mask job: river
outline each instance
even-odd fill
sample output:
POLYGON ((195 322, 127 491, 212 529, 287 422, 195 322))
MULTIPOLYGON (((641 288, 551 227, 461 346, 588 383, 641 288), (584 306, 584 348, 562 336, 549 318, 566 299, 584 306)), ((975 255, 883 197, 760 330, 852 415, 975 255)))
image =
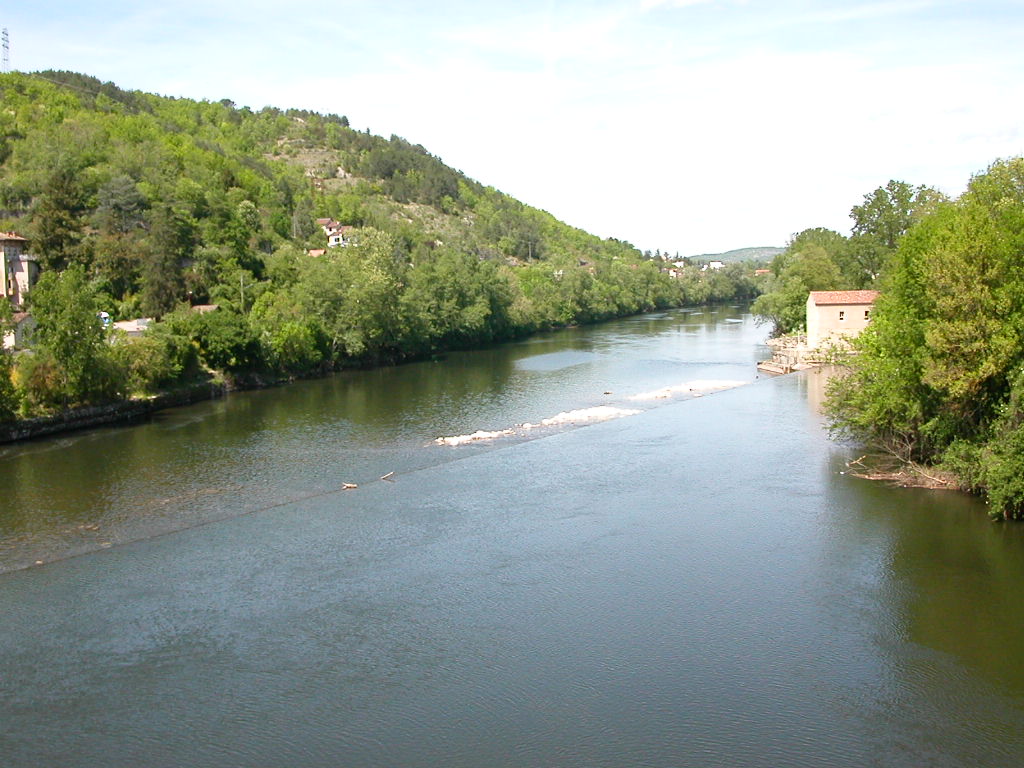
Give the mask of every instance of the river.
POLYGON ((682 310, 559 332, 443 360, 340 375, 167 411, 142 424, 83 432, 3 448, 0 463, 0 763, 5 766, 695 766, 1006 766, 1024 763, 1024 603, 1015 592, 1024 579, 1024 526, 991 524, 980 501, 954 493, 886 487, 845 473, 852 448, 828 441, 818 410, 821 375, 755 376, 765 334, 740 307, 682 310), (487 440, 436 442, 480 431, 496 433, 487 440))

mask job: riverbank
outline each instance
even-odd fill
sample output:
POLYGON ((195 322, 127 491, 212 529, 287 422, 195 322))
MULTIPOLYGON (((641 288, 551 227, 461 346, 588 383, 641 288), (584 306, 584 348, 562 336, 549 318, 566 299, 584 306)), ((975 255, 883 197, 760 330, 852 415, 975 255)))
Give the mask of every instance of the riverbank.
POLYGON ((19 420, 0 426, 0 443, 9 443, 37 438, 70 431, 121 423, 128 423, 146 417, 157 411, 223 397, 230 389, 223 381, 212 379, 175 388, 150 397, 129 399, 101 405, 74 408, 51 415, 19 420))
POLYGON ((856 478, 878 481, 903 488, 918 488, 930 490, 946 490, 961 491, 965 490, 955 475, 947 471, 932 467, 925 467, 912 462, 903 462, 891 457, 864 456, 845 462, 850 474, 856 478))
MULTIPOLYGON (((375 359, 351 360, 347 364, 297 376, 279 373, 251 372, 230 374, 208 370, 209 378, 202 381, 178 385, 152 396, 132 398, 103 404, 78 407, 52 414, 22 419, 0 425, 0 445, 101 426, 129 423, 143 419, 158 411, 222 397, 230 392, 256 390, 287 385, 298 380, 322 378, 347 370, 370 370, 441 359, 450 353, 479 350, 586 325, 596 325, 646 315, 642 312, 585 324, 573 323, 514 336, 487 344, 467 347, 454 347, 398 357, 383 357, 375 359)), ((725 302, 714 302, 697 306, 707 308, 722 306, 725 302)), ((674 306, 670 311, 684 309, 674 306)))

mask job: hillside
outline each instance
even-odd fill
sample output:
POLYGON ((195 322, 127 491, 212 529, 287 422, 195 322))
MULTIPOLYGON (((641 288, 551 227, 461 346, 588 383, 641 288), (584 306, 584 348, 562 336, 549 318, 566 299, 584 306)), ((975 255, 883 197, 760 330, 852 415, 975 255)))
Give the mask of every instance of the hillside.
POLYGON ((0 74, 0 229, 25 237, 43 275, 24 306, 40 322, 31 361, 20 363, 14 377, 22 413, 152 391, 210 369, 233 376, 306 374, 353 364, 386 362, 505 339, 547 328, 593 321, 682 304, 752 295, 752 284, 738 273, 708 277, 693 269, 669 271, 619 239, 602 240, 463 175, 420 146, 395 135, 387 139, 353 130, 345 116, 269 107, 254 111, 226 100, 214 103, 129 91, 74 72, 0 74), (114 345, 114 361, 104 347, 69 362, 60 324, 69 324, 69 302, 86 325, 102 310, 114 321, 143 317, 156 319, 144 337, 114 345), (212 304, 218 312, 199 314, 188 309, 212 304), (340 247, 328 248, 328 228, 340 247))
POLYGON ((716 260, 727 264, 750 261, 763 262, 771 261, 775 256, 783 252, 785 248, 763 246, 765 247, 750 247, 735 249, 721 253, 708 253, 695 255, 688 257, 693 261, 698 263, 716 260))

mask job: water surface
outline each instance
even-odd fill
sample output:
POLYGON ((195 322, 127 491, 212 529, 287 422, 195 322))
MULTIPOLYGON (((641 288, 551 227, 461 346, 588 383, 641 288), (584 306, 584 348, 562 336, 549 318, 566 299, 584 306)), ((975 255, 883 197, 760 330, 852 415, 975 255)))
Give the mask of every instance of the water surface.
POLYGON ((626 320, 423 364, 351 374, 167 412, 141 426, 102 430, 7 449, 0 464, 6 495, 0 519, 0 749, 4 765, 215 766, 807 766, 1007 766, 1024 760, 1024 613, 1014 587, 1024 575, 1020 527, 989 524, 978 501, 957 494, 888 488, 844 475, 847 449, 828 442, 814 406, 815 373, 755 379, 763 332, 737 307, 626 320), (434 445, 435 437, 505 428, 603 404, 642 412, 602 423, 541 429, 458 447, 434 445), (700 397, 684 392, 638 403, 631 396, 697 380, 744 381, 746 385, 700 397))

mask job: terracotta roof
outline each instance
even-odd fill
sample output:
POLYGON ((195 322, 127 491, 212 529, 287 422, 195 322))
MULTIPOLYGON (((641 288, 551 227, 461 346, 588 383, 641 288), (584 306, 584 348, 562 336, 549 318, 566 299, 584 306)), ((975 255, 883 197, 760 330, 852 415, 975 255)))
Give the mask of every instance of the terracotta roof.
POLYGON ((881 293, 876 290, 854 290, 850 291, 810 291, 810 298, 815 305, 854 305, 873 304, 881 293))
POLYGON ((219 304, 203 304, 199 305, 193 305, 191 308, 192 311, 202 314, 213 311, 219 309, 219 304))
POLYGON ((20 236, 13 232, 0 232, 0 240, 8 241, 13 240, 27 242, 27 238, 20 236))

